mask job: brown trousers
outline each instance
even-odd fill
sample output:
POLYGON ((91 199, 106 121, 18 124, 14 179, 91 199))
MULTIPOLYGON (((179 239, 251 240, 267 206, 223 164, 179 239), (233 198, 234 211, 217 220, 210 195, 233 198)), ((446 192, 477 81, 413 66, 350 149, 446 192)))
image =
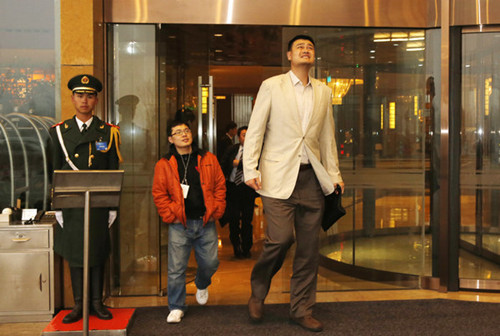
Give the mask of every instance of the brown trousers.
POLYGON ((316 300, 317 275, 319 260, 319 232, 324 211, 324 197, 319 183, 312 168, 299 171, 295 188, 290 198, 285 200, 266 197, 262 197, 265 216, 267 223, 266 236, 262 252, 252 271, 251 280, 252 295, 259 299, 264 300, 268 293, 273 276, 280 270, 285 259, 287 252, 296 240, 297 244, 293 264, 293 272, 290 283, 290 317, 301 317, 312 314, 312 309, 316 300))

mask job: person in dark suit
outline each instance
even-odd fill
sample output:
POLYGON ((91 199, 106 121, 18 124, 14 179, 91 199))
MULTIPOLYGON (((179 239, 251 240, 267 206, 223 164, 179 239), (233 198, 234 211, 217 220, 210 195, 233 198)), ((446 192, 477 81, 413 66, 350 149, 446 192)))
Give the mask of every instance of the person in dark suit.
POLYGON ((231 121, 232 122, 229 122, 225 129, 225 133, 223 137, 222 138, 218 140, 217 149, 217 157, 220 163, 227 149, 234 144, 234 138, 237 133, 237 125, 235 122, 231 121))
MULTIPOLYGON (((121 160, 119 149, 120 135, 117 126, 102 121, 92 113, 98 101, 97 95, 102 89, 102 84, 98 79, 90 75, 79 75, 72 78, 68 83, 68 88, 73 92, 71 97, 75 110, 74 117, 52 126, 50 133, 53 141, 52 160, 53 170, 112 170, 117 169, 121 160)), ((60 225, 56 226, 54 236, 54 251, 65 259, 69 263, 73 294, 75 303, 73 310, 63 318, 63 323, 73 323, 81 319, 83 314, 83 236, 84 208, 74 208, 56 212, 56 217, 60 225)), ((108 229, 116 217, 116 211, 105 208, 91 209, 90 216, 89 249, 90 307, 90 313, 101 319, 107 320, 112 319, 112 314, 102 305, 103 275, 104 266, 110 251, 110 239, 108 229)))
POLYGON ((239 143, 229 147, 223 157, 221 165, 226 179, 227 194, 226 199, 227 206, 225 219, 229 222, 230 236, 230 240, 233 246, 234 254, 236 258, 250 258, 251 254, 250 250, 253 244, 253 228, 252 223, 255 199, 256 195, 255 191, 246 185, 243 180, 243 160, 242 162, 243 147, 248 126, 244 126, 239 128, 237 132, 239 143))

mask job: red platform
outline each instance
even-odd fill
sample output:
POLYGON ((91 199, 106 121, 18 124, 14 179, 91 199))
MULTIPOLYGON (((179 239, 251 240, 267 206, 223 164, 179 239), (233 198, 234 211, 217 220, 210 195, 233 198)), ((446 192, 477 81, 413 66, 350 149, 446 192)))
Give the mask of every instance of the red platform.
MULTIPOLYGON (((109 309, 113 316, 113 319, 109 320, 103 320, 91 315, 89 317, 89 335, 127 335, 127 329, 133 317, 135 310, 134 308, 126 309, 120 308, 122 309, 109 309)), ((58 313, 43 331, 42 336, 53 336, 76 335, 81 335, 83 326, 83 320, 70 324, 66 324, 62 323, 63 318, 72 310, 63 310, 58 313)))

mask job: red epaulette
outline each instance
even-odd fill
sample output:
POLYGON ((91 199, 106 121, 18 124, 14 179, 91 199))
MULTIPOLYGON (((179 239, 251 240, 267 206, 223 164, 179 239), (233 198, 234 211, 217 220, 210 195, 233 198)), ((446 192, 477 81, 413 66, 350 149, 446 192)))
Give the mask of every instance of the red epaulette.
POLYGON ((120 129, 120 127, 116 125, 106 122, 105 123, 105 124, 111 127, 114 127, 120 129))
POLYGON ((51 126, 51 128, 57 127, 58 126, 64 123, 64 121, 62 121, 58 123, 51 126))

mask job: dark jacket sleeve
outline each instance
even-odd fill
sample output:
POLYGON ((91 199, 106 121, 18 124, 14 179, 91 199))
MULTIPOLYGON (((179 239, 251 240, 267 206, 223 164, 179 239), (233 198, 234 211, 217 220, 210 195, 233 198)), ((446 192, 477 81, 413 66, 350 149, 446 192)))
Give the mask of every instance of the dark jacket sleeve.
POLYGON ((240 144, 235 144, 228 148, 224 154, 221 161, 221 167, 223 172, 226 179, 229 179, 231 173, 233 168, 233 161, 239 149, 240 144))

